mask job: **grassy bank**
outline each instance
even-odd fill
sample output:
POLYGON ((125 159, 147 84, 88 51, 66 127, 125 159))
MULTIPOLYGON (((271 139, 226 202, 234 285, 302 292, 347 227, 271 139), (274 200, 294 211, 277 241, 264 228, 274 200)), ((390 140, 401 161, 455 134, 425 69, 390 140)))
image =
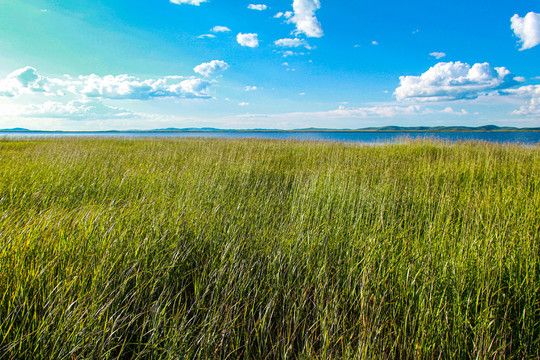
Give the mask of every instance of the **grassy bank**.
POLYGON ((540 349, 540 148, 469 143, 451 145, 426 142, 367 147, 341 144, 247 140, 123 140, 69 139, 16 141, 3 139, 0 144, 0 359, 398 359, 539 358, 540 349))

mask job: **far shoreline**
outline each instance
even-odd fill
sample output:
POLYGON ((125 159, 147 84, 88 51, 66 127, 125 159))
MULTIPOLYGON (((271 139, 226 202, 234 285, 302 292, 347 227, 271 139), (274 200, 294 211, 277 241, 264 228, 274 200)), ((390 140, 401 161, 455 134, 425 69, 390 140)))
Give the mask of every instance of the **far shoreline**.
POLYGON ((486 129, 482 127, 475 128, 459 127, 447 127, 443 128, 413 129, 415 128, 392 129, 379 128, 373 129, 294 129, 290 130, 276 129, 175 129, 129 130, 39 130, 17 129, 0 129, 0 134, 93 134, 169 134, 200 133, 204 134, 219 133, 236 133, 240 134, 245 133, 305 133, 526 133, 530 132, 535 133, 540 132, 540 128, 506 128, 486 129))

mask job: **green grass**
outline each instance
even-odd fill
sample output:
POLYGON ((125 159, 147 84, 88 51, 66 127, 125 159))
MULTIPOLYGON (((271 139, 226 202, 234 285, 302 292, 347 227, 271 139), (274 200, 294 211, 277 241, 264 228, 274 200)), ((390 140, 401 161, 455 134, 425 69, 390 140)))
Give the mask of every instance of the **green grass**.
POLYGON ((540 358, 540 147, 475 143, 449 144, 425 141, 379 146, 252 140, 158 140, 76 139, 0 140, 0 359, 453 359, 540 358))

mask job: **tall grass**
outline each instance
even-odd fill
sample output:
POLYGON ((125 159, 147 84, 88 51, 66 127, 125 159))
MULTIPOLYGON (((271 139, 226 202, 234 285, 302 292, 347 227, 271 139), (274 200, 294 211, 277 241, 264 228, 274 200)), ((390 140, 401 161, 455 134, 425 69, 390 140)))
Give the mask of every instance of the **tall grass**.
POLYGON ((0 359, 453 359, 540 358, 540 148, 470 142, 454 144, 425 141, 379 146, 252 140, 139 140, 71 139, 0 140, 0 359))

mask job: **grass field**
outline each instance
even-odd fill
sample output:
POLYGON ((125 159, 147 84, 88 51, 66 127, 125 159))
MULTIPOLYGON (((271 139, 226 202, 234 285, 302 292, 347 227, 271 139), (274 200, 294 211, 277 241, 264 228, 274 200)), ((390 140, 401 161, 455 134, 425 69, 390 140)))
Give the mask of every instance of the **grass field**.
POLYGON ((449 144, 425 141, 379 146, 252 140, 162 140, 74 139, 0 140, 0 359, 447 359, 536 359, 540 357, 540 147, 470 143, 449 144))

